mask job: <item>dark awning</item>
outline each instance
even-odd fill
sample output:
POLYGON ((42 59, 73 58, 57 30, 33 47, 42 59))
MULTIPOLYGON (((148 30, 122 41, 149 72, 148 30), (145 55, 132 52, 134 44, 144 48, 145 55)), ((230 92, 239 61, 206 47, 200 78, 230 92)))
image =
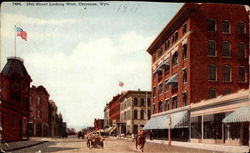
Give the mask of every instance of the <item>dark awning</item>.
POLYGON ((228 123, 243 122, 250 122, 250 105, 248 106, 243 106, 239 108, 226 117, 221 121, 224 123, 228 123))
POLYGON ((162 71, 163 69, 158 67, 153 73, 162 73, 162 71))
MULTIPOLYGON (((143 129, 143 130, 158 129, 169 129, 169 116, 168 114, 163 115, 154 117, 153 117, 147 122, 143 129)), ((180 112, 172 113, 170 116, 171 118, 171 128, 184 128, 188 127, 188 111, 184 111, 180 112)))
POLYGON ((171 77, 166 83, 166 84, 177 83, 178 83, 178 74, 177 73, 171 77))
POLYGON ((165 68, 170 65, 169 60, 169 58, 168 58, 162 62, 159 66, 159 67, 164 69, 165 68))

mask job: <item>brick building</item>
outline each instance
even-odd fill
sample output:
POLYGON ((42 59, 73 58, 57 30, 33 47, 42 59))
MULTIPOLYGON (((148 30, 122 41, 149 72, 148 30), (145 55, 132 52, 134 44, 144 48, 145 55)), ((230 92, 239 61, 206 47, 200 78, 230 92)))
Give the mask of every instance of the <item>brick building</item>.
POLYGON ((109 120, 110 122, 109 115, 109 104, 107 103, 104 109, 104 128, 108 128, 110 125, 109 120))
POLYGON ((31 78, 28 73, 25 67, 22 59, 17 57, 11 57, 7 59, 7 62, 0 74, 1 88, 1 97, 0 112, 2 131, 2 139, 5 141, 15 141, 22 140, 24 136, 27 136, 27 124, 29 120, 29 99, 31 78))
POLYGON ((109 122, 112 127, 113 127, 111 131, 110 130, 110 134, 114 133, 112 134, 117 135, 117 127, 119 126, 120 122, 120 104, 119 97, 122 95, 118 94, 117 95, 113 97, 111 101, 109 103, 109 117, 110 121, 109 122))
POLYGON ((149 91, 144 91, 136 90, 138 91, 132 90, 127 90, 129 91, 124 91, 119 99, 120 102, 121 100, 120 109, 120 121, 121 123, 119 129, 119 134, 133 134, 131 133, 137 134, 138 129, 143 128, 147 120, 150 119, 151 113, 151 92, 149 91))
POLYGON ((187 3, 182 7, 156 38, 146 51, 152 56, 152 81, 153 119, 160 117, 170 120, 171 118, 175 125, 167 125, 156 127, 152 127, 148 126, 147 129, 154 128, 159 131, 154 133, 168 134, 167 129, 171 128, 172 133, 174 138, 187 140, 189 131, 187 122, 189 106, 191 104, 229 94, 234 93, 241 89, 249 89, 249 67, 248 63, 249 59, 249 22, 248 13, 244 6, 225 4, 197 4, 187 3), (178 118, 183 118, 180 122, 176 122, 178 118))
POLYGON ((50 136, 55 136, 56 134, 56 121, 57 107, 54 101, 53 100, 49 100, 49 125, 50 133, 49 131, 50 135, 49 133, 50 136))
POLYGON ((104 128, 104 119, 96 119, 95 117, 94 122, 94 128, 95 132, 97 130, 99 130, 104 128))
POLYGON ((32 136, 49 136, 49 110, 48 112, 49 106, 49 96, 50 96, 46 89, 42 86, 37 86, 39 87, 32 86, 30 90, 30 108, 31 112, 30 117, 30 121, 32 124, 32 130, 33 132, 32 136))

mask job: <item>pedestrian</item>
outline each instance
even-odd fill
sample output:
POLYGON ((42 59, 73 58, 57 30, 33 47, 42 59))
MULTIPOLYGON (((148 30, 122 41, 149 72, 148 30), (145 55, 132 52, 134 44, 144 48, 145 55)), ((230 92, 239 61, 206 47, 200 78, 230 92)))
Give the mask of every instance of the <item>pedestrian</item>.
POLYGON ((131 138, 132 138, 132 142, 134 142, 135 136, 133 132, 131 138))

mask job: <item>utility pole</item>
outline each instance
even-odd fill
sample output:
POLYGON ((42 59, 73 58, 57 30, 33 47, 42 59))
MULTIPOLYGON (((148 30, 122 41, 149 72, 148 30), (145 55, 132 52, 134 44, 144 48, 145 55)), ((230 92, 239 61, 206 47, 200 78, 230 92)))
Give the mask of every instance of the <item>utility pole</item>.
POLYGON ((168 143, 169 141, 168 145, 171 146, 171 123, 172 125, 171 120, 171 114, 169 112, 168 116, 169 120, 169 124, 168 135, 168 143))

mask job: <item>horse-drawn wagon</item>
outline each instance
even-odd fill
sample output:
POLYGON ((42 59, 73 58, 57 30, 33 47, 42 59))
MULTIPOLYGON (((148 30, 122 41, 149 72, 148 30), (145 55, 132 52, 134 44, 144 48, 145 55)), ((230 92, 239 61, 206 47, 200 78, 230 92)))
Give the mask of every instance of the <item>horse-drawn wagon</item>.
POLYGON ((93 133, 91 132, 87 134, 87 147, 90 148, 94 147, 95 148, 99 146, 102 148, 104 147, 104 138, 98 133, 93 133))

